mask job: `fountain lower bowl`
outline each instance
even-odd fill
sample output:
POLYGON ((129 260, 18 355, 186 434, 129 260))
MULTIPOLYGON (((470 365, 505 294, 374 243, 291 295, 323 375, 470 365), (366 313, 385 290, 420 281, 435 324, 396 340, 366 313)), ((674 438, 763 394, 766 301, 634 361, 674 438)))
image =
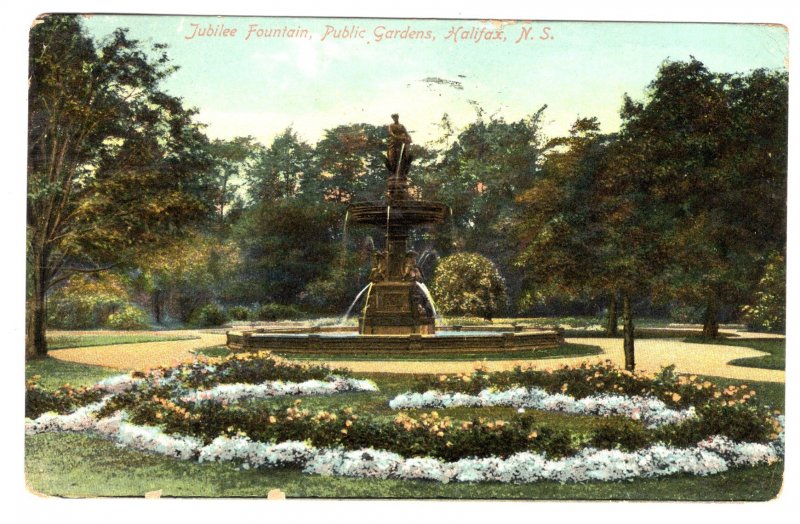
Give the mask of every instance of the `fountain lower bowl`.
POLYGON ((433 335, 361 335, 353 327, 273 328, 232 330, 227 332, 227 347, 233 351, 250 351, 267 350, 282 353, 301 355, 305 353, 339 355, 396 352, 400 354, 410 354, 476 352, 489 354, 497 352, 524 351, 554 348, 564 343, 563 331, 557 330, 510 326, 482 326, 473 328, 454 326, 437 328, 437 333, 433 335))
POLYGON ((348 212, 351 220, 356 223, 398 227, 405 226, 412 226, 442 223, 445 219, 449 212, 449 207, 444 204, 435 201, 410 200, 396 200, 388 202, 377 201, 365 202, 355 202, 348 207, 348 212))

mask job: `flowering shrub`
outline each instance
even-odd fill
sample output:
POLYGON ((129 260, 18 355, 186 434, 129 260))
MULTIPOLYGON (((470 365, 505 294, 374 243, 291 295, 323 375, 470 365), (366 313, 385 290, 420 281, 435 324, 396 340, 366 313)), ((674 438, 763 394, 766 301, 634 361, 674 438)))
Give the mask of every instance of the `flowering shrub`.
POLYGON ((219 384, 247 383, 254 384, 270 381, 303 382, 307 380, 324 380, 333 374, 348 378, 349 372, 343 369, 331 369, 326 366, 291 362, 274 358, 269 352, 262 351, 255 353, 235 353, 225 357, 215 358, 199 358, 195 361, 170 368, 161 368, 165 377, 177 380, 186 388, 207 388, 219 384))
POLYGON ((433 390, 444 392, 476 395, 486 389, 504 390, 520 387, 530 388, 535 387, 552 394, 563 393, 577 399, 604 394, 636 396, 657 398, 670 407, 683 408, 713 402, 727 403, 754 400, 756 393, 745 385, 721 389, 711 382, 695 376, 678 375, 673 366, 666 367, 656 374, 629 371, 615 366, 608 360, 602 363, 592 364, 585 362, 573 367, 565 365, 554 370, 540 370, 519 366, 510 371, 487 373, 481 364, 476 364, 476 369, 472 374, 443 375, 418 382, 413 391, 422 392, 433 390))
POLYGON ((33 418, 47 412, 65 413, 76 409, 87 404, 99 401, 106 394, 101 387, 76 387, 66 384, 54 391, 47 391, 38 384, 39 376, 33 375, 26 383, 25 411, 26 417, 33 418))

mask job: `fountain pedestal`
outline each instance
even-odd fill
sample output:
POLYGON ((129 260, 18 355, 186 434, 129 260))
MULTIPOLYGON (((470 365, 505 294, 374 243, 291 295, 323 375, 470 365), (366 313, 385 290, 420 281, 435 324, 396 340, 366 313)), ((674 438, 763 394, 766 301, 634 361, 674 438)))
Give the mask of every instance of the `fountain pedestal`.
POLYGON ((386 281, 373 284, 369 291, 364 310, 359 320, 359 333, 369 335, 435 334, 435 319, 431 308, 424 294, 415 282, 400 282, 386 281))
POLYGON ((381 228, 385 235, 385 249, 374 262, 371 278, 371 284, 359 322, 359 333, 369 335, 435 334, 435 312, 425 288, 421 285, 422 275, 416 265, 416 253, 408 250, 407 240, 411 230, 418 226, 442 223, 450 210, 443 203, 414 199, 409 192, 408 171, 413 158, 404 146, 400 151, 392 151, 391 145, 386 164, 389 172, 385 201, 357 202, 348 207, 348 215, 355 223, 368 224, 381 228))

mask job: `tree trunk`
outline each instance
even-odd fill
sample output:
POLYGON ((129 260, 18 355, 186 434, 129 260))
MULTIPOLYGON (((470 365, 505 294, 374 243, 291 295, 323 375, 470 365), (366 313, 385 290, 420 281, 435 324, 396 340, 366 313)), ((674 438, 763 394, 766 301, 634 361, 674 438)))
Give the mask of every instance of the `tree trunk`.
POLYGON ((32 263, 29 294, 26 300, 26 343, 25 354, 26 360, 47 357, 46 326, 46 302, 45 297, 47 286, 47 256, 37 250, 32 255, 32 263))
POLYGON ((718 308, 716 299, 710 299, 707 305, 705 314, 703 330, 703 336, 709 338, 717 338, 719 333, 718 314, 718 308))
POLYGON ((162 290, 155 290, 152 294, 151 301, 152 299, 152 307, 154 319, 157 324, 162 324, 162 290))
POLYGON ((634 348, 634 326, 631 311, 630 298, 626 292, 623 296, 623 327, 625 368, 626 370, 633 371, 635 367, 634 348))
POLYGON ((606 333, 611 336, 618 336, 618 324, 617 301, 617 296, 615 291, 611 296, 608 308, 608 316, 606 329, 606 333))

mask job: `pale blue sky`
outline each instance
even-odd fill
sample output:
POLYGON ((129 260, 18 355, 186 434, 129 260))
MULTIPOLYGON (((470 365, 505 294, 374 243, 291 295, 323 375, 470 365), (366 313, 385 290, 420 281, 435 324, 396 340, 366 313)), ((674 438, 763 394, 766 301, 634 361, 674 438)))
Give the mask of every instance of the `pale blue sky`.
POLYGON ((446 37, 452 27, 494 30, 499 26, 479 21, 214 17, 192 16, 113 16, 88 17, 84 23, 95 36, 105 35, 118 26, 128 27, 132 38, 168 44, 170 57, 182 68, 164 84, 166 89, 200 110, 199 120, 208 125, 207 133, 215 139, 251 134, 266 144, 290 124, 305 139, 314 143, 326 128, 352 122, 388 123, 391 112, 398 112, 417 142, 424 142, 437 134, 436 125, 445 111, 460 126, 476 118, 470 99, 478 102, 489 114, 496 113, 510 120, 521 118, 548 103, 545 130, 550 137, 565 133, 577 116, 598 116, 606 131, 616 130, 623 92, 640 99, 664 59, 687 60, 692 54, 715 72, 745 72, 759 67, 785 68, 789 36, 781 26, 722 24, 535 22, 502 26, 507 41, 454 42, 446 37), (307 28, 311 38, 245 38, 251 23, 263 28, 307 28), (430 31, 436 40, 375 40, 374 32, 377 27, 430 31), (187 39, 194 31, 192 24, 237 28, 236 37, 198 37, 187 39), (364 29, 364 39, 322 39, 328 25, 364 29), (462 82, 463 89, 422 81, 429 76, 462 82), (523 27, 532 27, 533 40, 515 43, 523 27), (539 40, 546 25, 553 39, 539 40))

